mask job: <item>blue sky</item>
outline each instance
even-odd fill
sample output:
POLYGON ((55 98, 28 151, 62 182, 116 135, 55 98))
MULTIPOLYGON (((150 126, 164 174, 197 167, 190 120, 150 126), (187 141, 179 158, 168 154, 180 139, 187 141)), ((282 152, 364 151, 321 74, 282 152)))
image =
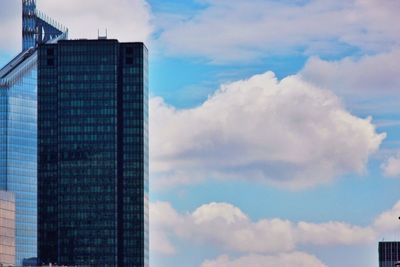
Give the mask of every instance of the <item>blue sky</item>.
MULTIPOLYGON (((116 0, 113 6, 106 0, 68 1, 38 0, 38 7, 70 28, 71 38, 93 36, 99 27, 107 27, 110 37, 126 41, 145 41, 150 50, 151 200, 151 266, 219 267, 266 266, 328 266, 332 267, 377 266, 377 244, 379 240, 400 238, 397 218, 400 213, 398 190, 400 183, 400 113, 398 108, 400 83, 400 25, 398 15, 400 4, 393 0, 313 0, 301 1, 267 0, 244 1, 214 0, 172 1, 116 0)), ((6 0, 0 12, 0 30, 3 34, 0 47, 0 64, 5 64, 19 50, 19 18, 6 11, 19 10, 15 1, 6 0)))

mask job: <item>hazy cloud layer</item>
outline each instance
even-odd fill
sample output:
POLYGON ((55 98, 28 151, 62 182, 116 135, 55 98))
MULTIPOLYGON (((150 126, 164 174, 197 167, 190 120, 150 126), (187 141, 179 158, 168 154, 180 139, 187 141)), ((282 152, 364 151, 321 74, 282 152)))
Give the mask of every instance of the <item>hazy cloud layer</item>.
POLYGON ((21 16, 21 1, 11 0, 1 0, 0 17, 0 53, 3 49, 5 51, 16 52, 22 49, 22 35, 21 31, 22 27, 21 16))
MULTIPOLYGON (((58 1, 52 0, 37 0, 38 9, 46 13, 48 16, 69 28, 70 32, 70 38, 97 38, 98 28, 103 35, 107 27, 109 38, 117 38, 121 41, 147 41, 152 31, 150 7, 145 0, 113 0, 111 4, 109 0, 87 0, 83 1, 79 0, 58 1)), ((2 0, 0 11, 0 49, 6 50, 15 53, 21 48, 21 1, 11 0, 2 0)))
POLYGON ((202 267, 265 267, 289 266, 304 267, 328 267, 324 263, 319 260, 314 256, 305 253, 297 252, 293 253, 281 254, 272 256, 256 255, 256 254, 245 256, 235 259, 230 259, 229 256, 223 255, 214 260, 207 260, 200 266, 202 267))
POLYGON ((276 218, 253 221, 245 214, 236 207, 226 203, 212 203, 204 205, 189 214, 180 214, 173 209, 169 203, 158 202, 150 205, 151 239, 151 250, 166 254, 175 253, 175 248, 171 240, 176 237, 189 242, 211 245, 218 249, 237 253, 276 254, 294 252, 301 245, 316 245, 323 246, 363 244, 375 240, 375 231, 369 227, 360 227, 340 222, 315 223, 301 222, 297 223, 276 218))
POLYGON ((369 156, 378 149, 386 134, 376 134, 375 128, 369 119, 360 119, 347 112, 337 97, 327 90, 323 90, 303 81, 298 76, 290 76, 278 82, 273 73, 268 72, 245 80, 224 85, 203 104, 195 108, 178 110, 166 104, 159 98, 153 98, 150 102, 150 133, 151 169, 155 186, 161 187, 185 184, 212 178, 223 179, 244 179, 294 189, 298 189, 329 182, 335 177, 346 173, 363 172, 369 156))
POLYGON ((395 0, 336 0, 287 1, 257 0, 252 1, 242 0, 231 1, 227 0, 214 1, 208 0, 201 0, 205 7, 194 14, 171 16, 167 16, 172 22, 166 23, 160 38, 168 52, 183 55, 204 56, 215 62, 238 60, 243 61, 253 60, 270 54, 283 53, 301 53, 310 55, 321 54, 330 55, 356 49, 366 52, 373 52, 386 51, 399 44, 400 38, 400 25, 398 21, 398 10, 400 10, 400 3, 395 0), (213 38, 204 38, 211 35, 213 38))

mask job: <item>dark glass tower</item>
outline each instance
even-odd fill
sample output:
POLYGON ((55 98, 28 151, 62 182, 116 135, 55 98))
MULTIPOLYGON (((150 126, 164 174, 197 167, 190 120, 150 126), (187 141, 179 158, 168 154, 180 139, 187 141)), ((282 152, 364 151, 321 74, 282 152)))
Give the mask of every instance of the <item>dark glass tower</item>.
POLYGON ((137 267, 148 266, 148 87, 148 75, 147 50, 143 43, 120 43, 115 40, 106 40, 85 40, 61 41, 57 44, 48 44, 40 46, 38 64, 38 148, 39 152, 38 173, 38 241, 39 259, 44 263, 56 263, 60 265, 137 267))
POLYGON ((378 247, 379 253, 379 267, 394 267, 396 263, 400 261, 400 242, 379 242, 379 249, 378 247))

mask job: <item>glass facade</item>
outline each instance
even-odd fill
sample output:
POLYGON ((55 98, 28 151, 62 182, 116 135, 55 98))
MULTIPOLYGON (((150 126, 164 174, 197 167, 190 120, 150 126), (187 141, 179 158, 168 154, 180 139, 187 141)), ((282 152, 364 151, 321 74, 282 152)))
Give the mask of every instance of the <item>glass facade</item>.
POLYGON ((15 199, 14 194, 4 191, 0 191, 0 266, 15 266, 15 199))
POLYGON ((37 253, 37 127, 37 78, 36 55, 31 55, 31 57, 19 63, 17 69, 13 70, 16 77, 11 77, 7 87, 0 88, 0 124, 2 145, 2 151, 0 155, 0 181, 1 189, 15 193, 16 203, 16 263, 21 264, 24 258, 36 257, 37 253))
POLYGON ((147 48, 141 43, 120 43, 115 40, 76 40, 44 45, 39 48, 39 92, 38 115, 39 161, 38 175, 39 189, 39 259, 46 264, 53 262, 66 265, 139 267, 148 266, 148 96, 147 48))
POLYGON ((22 0, 23 4, 22 11, 23 20, 22 31, 22 35, 23 51, 24 51, 36 46, 36 0, 22 0))
POLYGON ((45 42, 55 42, 60 39, 66 38, 67 32, 52 20, 36 10, 36 0, 22 0, 22 35, 23 51, 0 70, 0 190, 9 191, 15 193, 16 209, 16 265, 22 265, 24 259, 37 257, 37 56, 36 49, 39 44, 45 42))
POLYGON ((395 266, 396 263, 400 261, 400 242, 379 242, 379 249, 378 247, 379 253, 379 267, 391 267, 395 266))

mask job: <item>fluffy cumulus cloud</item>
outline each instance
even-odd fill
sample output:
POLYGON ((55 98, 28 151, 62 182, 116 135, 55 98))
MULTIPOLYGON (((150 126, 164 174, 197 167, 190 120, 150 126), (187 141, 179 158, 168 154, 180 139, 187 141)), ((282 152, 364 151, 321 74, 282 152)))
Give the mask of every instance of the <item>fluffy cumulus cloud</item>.
POLYGON ((400 176, 400 155, 396 155, 398 156, 393 156, 391 157, 385 162, 381 165, 381 169, 383 170, 384 175, 388 177, 399 178, 400 176))
POLYGON ((368 52, 377 52, 390 49, 394 46, 399 44, 400 39, 399 34, 398 12, 400 4, 397 0, 336 0, 289 1, 257 0, 252 1, 242 0, 231 1, 227 0, 214 1, 208 0, 202 0, 203 6, 197 13, 177 16, 171 16, 175 21, 166 24, 161 35, 161 39, 169 52, 174 53, 208 57, 210 60, 218 62, 224 61, 241 60, 249 61, 270 54, 294 52, 309 54, 325 54, 340 53, 355 48, 368 52), (213 38, 203 38, 210 35, 213 38))
POLYGON ((153 98, 150 102, 150 133, 151 169, 156 186, 170 186, 176 184, 192 183, 206 178, 245 179, 295 189, 307 187, 331 181, 335 176, 353 172, 363 172, 368 157, 378 149, 386 134, 376 134, 375 128, 370 119, 361 119, 348 113, 337 97, 328 91, 320 89, 294 76, 278 81, 272 72, 254 76, 249 79, 223 85, 219 90, 200 106, 189 109, 176 109, 166 104, 159 98, 153 98))
POLYGON ((378 231, 382 233, 389 233, 394 231, 398 232, 399 227, 399 223, 398 219, 400 215, 400 201, 399 201, 389 210, 386 211, 382 213, 375 219, 374 224, 373 223, 374 227, 378 231))
POLYGON ((218 249, 232 252, 250 254, 277 254, 294 252, 301 245, 318 245, 318 246, 363 244, 374 240, 375 236, 374 230, 369 227, 359 227, 340 222, 330 222, 318 224, 303 222, 293 222, 276 218, 253 221, 237 207, 224 203, 212 203, 204 205, 189 214, 179 214, 168 203, 159 202, 151 204, 150 208, 151 226, 151 248, 155 251, 166 254, 172 254, 175 250, 172 239, 178 238, 188 241, 194 241, 198 243, 212 245, 218 249))
POLYGON ((382 237, 398 236, 398 217, 400 213, 400 202, 396 203, 393 207, 379 214, 369 225, 363 226, 352 225, 348 223, 333 221, 323 223, 297 222, 275 218, 266 218, 255 221, 237 207, 227 203, 210 203, 201 206, 189 213, 178 213, 169 203, 157 202, 150 205, 150 223, 151 237, 150 241, 151 251, 163 254, 172 254, 176 252, 180 244, 191 244, 191 246, 205 245, 212 248, 217 253, 226 254, 211 260, 205 260, 200 267, 204 267, 279 266, 327 266, 314 256, 300 251, 315 246, 319 247, 362 246, 369 244, 374 245, 382 237))
POLYGON ((388 52, 385 52, 373 55, 365 55, 359 58, 347 57, 343 59, 335 61, 328 61, 315 57, 310 58, 299 74, 305 80, 321 88, 328 88, 333 91, 345 101, 354 110, 365 112, 373 112, 376 114, 388 112, 393 112, 397 107, 400 100, 399 90, 400 88, 400 70, 397 65, 400 59, 400 49, 396 48, 388 52))
POLYGON ((331 222, 319 224, 303 222, 299 222, 297 225, 297 232, 298 236, 297 239, 299 243, 306 244, 322 245, 339 244, 345 245, 360 244, 370 241, 374 241, 375 231, 370 227, 362 227, 351 225, 346 223, 338 222, 331 222))
POLYGON ((383 94, 396 94, 400 88, 400 71, 397 65, 400 59, 400 49, 391 50, 393 51, 375 55, 367 55, 358 59, 350 58, 346 58, 336 61, 325 61, 318 58, 311 58, 307 63, 301 73, 301 75, 304 79, 324 88, 329 88, 342 95, 360 93, 366 94, 370 97, 372 92, 376 95, 383 94))
POLYGON ((203 263, 200 267, 249 267, 247 266, 256 267, 266 267, 287 266, 310 267, 326 267, 326 265, 314 256, 304 253, 298 252, 293 253, 281 254, 272 256, 256 255, 257 254, 245 256, 235 259, 230 259, 228 255, 221 256, 214 260, 208 260, 203 263))
POLYGON ((150 249, 164 254, 174 254, 176 251, 174 246, 171 242, 168 235, 169 232, 168 229, 172 229, 178 225, 182 225, 183 221, 182 216, 175 211, 169 203, 163 202, 159 202, 150 204, 150 229, 151 227, 150 236, 150 249))
MULTIPOLYGON (((83 1, 79 0, 58 1, 50 0, 40 0, 36 2, 39 9, 44 12, 50 17, 69 28, 71 38, 97 38, 98 28, 103 35, 108 28, 108 38, 117 38, 121 41, 146 41, 152 32, 151 15, 149 4, 144 0, 113 0, 111 5, 108 0, 87 0, 83 1)), ((2 0, 0 11, 0 47, 4 50, 19 50, 21 37, 21 1, 9 0, 2 0)))
POLYGON ((206 206, 204 206, 198 209, 193 213, 193 217, 196 224, 201 224, 220 219, 229 224, 233 224, 238 221, 244 221, 248 220, 247 216, 238 208, 228 204, 222 203, 211 203, 206 206))

